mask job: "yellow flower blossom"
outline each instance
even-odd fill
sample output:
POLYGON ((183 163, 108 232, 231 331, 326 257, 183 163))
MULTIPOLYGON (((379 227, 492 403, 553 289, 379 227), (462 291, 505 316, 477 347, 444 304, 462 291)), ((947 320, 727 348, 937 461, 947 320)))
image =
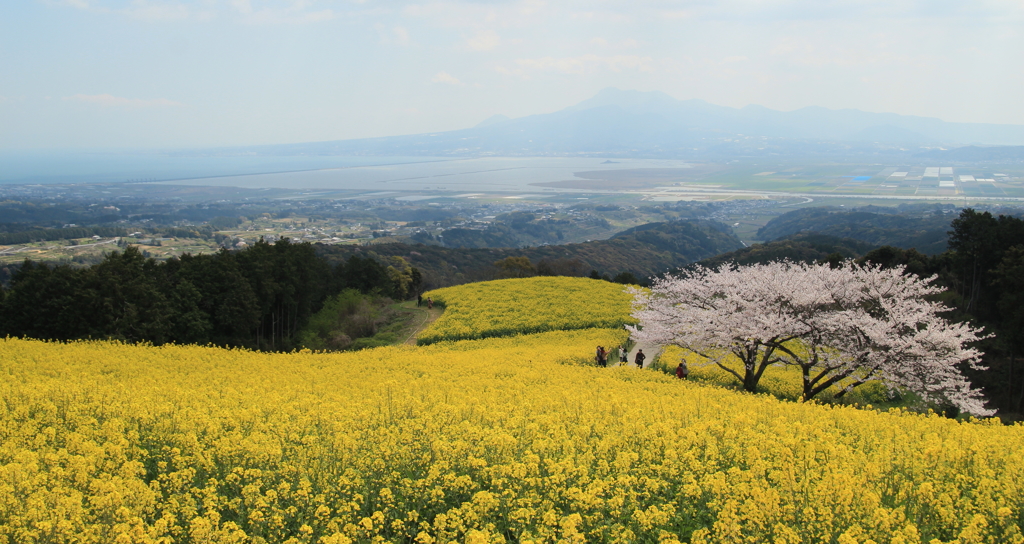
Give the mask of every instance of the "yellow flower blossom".
POLYGON ((542 276, 522 279, 509 279, 467 284, 430 291, 424 295, 445 306, 445 313, 418 336, 418 344, 428 344, 444 340, 457 340, 507 336, 547 331, 595 328, 615 328, 636 321, 630 317, 632 296, 625 291, 623 285, 587 278, 542 276))
POLYGON ((617 345, 626 339, 621 329, 582 329, 337 353, 266 353, 193 346, 143 346, 104 342, 51 343, 0 338, 0 543, 259 543, 352 544, 358 542, 612 542, 961 543, 1022 544, 1024 426, 955 420, 897 410, 887 412, 788 401, 679 380, 664 373, 592 366, 592 347, 617 345))

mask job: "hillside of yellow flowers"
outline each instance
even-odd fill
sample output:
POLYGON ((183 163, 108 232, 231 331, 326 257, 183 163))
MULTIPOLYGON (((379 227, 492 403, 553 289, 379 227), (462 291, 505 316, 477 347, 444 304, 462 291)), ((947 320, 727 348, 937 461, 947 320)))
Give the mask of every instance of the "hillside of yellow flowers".
POLYGON ((1024 427, 923 415, 796 403, 677 380, 661 373, 627 367, 604 369, 591 366, 592 347, 622 343, 623 331, 591 329, 349 352, 276 354, 191 346, 134 346, 104 342, 61 343, 0 339, 0 543, 142 543, 565 542, 990 543, 1020 543, 1024 507, 1024 427))
POLYGON ((423 295, 425 299, 430 298, 445 307, 444 315, 418 336, 418 343, 422 345, 444 340, 476 339, 557 330, 570 330, 590 328, 615 328, 636 321, 629 317, 632 297, 618 284, 586 278, 541 276, 529 278, 499 280, 468 284, 431 291, 423 295))

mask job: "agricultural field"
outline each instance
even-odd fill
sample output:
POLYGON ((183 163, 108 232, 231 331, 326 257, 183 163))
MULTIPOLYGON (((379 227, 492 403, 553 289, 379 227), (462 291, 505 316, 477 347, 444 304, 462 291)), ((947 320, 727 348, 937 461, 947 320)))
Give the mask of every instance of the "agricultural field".
MULTIPOLYGON (((52 343, 7 338, 0 344, 0 543, 184 543, 525 542, 862 543, 1021 543, 1024 520, 1024 426, 1003 426, 996 420, 954 420, 934 415, 786 401, 770 395, 751 395, 630 367, 595 368, 592 359, 593 346, 622 344, 626 334, 620 327, 562 330, 471 340, 441 337, 429 346, 403 345, 340 353, 267 353, 194 346, 153 346, 100 342, 52 343)), ((539 288, 530 295, 521 279, 489 283, 495 292, 481 299, 505 307, 509 296, 525 310, 544 312, 544 301, 570 300, 539 288)), ((596 280, 588 300, 617 304, 596 280)), ((473 296, 447 298, 448 312, 473 296)), ((487 320, 467 324, 498 334, 487 320)))
POLYGON ((445 313, 418 337, 418 344, 428 344, 443 340, 460 340, 533 333, 554 330, 571 330, 600 327, 607 328, 619 328, 634 321, 629 317, 631 296, 624 291, 622 285, 594 279, 556 276, 542 276, 529 278, 499 280, 461 285, 427 292, 423 297, 445 307, 445 313))
POLYGON ((140 240, 116 237, 97 239, 82 239, 43 241, 7 246, 0 246, 0 265, 19 264, 27 259, 37 262, 60 264, 72 263, 87 264, 100 262, 105 254, 123 249, 118 244, 131 242, 145 252, 145 255, 160 259, 187 253, 193 254, 214 253, 219 249, 218 245, 209 240, 186 238, 148 238, 140 240))

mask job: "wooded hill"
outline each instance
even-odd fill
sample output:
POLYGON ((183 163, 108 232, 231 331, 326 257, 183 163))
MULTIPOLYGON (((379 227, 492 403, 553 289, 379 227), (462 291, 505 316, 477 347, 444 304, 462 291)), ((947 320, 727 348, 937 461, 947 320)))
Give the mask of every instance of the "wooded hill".
POLYGON ((758 237, 764 240, 777 240, 801 233, 812 232, 842 238, 849 238, 877 246, 887 245, 904 248, 915 248, 922 253, 930 255, 942 253, 947 247, 947 233, 950 229, 950 223, 955 217, 952 207, 908 211, 904 213, 898 213, 896 208, 868 207, 850 210, 834 207, 818 207, 798 209, 776 217, 757 231, 758 237))
POLYGON ((433 235, 425 231, 418 232, 404 242, 421 243, 457 248, 521 247, 582 242, 586 240, 606 238, 615 232, 616 228, 606 220, 595 215, 587 215, 571 219, 544 218, 537 213, 527 212, 512 212, 499 215, 485 228, 448 228, 438 235, 433 235))
POLYGON ((808 232, 794 234, 781 239, 761 244, 756 244, 733 251, 725 253, 700 261, 701 265, 714 268, 729 263, 744 265, 756 264, 784 260, 809 263, 860 258, 878 246, 850 238, 841 238, 829 235, 808 232))
POLYGON ((742 244, 723 224, 712 221, 673 221, 645 224, 619 233, 607 240, 526 248, 450 248, 423 244, 389 243, 366 246, 333 245, 318 246, 318 252, 333 264, 355 255, 370 256, 380 260, 395 256, 404 258, 421 272, 426 289, 492 279, 500 274, 494 262, 510 257, 527 257, 541 274, 581 276, 596 270, 599 275, 614 276, 625 271, 641 278, 647 277, 719 254, 741 248, 742 244))

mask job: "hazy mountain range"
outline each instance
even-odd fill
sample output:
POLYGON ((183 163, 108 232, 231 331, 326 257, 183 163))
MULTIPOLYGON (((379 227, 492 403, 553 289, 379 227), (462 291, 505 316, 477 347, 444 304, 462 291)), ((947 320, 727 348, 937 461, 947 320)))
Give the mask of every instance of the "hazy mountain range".
MULTIPOLYGON (((607 88, 588 100, 556 112, 511 119, 497 114, 472 128, 444 132, 366 139, 251 147, 245 149, 259 154, 398 155, 548 155, 603 154, 683 158, 719 155, 874 153, 884 150, 900 154, 926 146, 996 145, 1001 146, 1024 145, 1024 125, 1007 125, 945 122, 939 119, 894 114, 808 107, 786 113, 753 104, 739 109, 711 104, 702 100, 678 100, 662 92, 643 92, 607 88)), ((1017 156, 1021 151, 1013 150, 1010 155, 1017 156)))

